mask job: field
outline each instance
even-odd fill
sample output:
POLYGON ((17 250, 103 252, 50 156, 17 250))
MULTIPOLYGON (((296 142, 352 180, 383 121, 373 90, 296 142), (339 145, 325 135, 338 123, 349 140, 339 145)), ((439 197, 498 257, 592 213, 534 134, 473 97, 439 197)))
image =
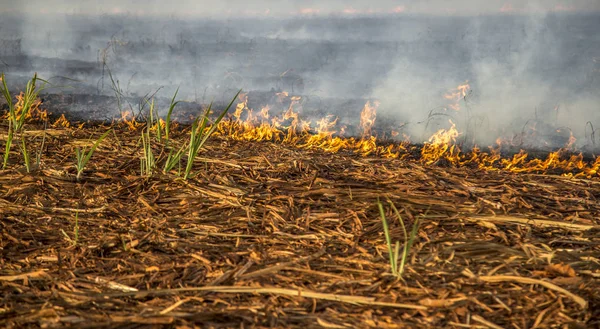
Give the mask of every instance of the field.
MULTIPOLYGON (((68 122, 38 111, 43 104, 36 103, 27 111, 32 114, 17 137, 0 180, 0 291, 0 325, 7 328, 26 327, 128 328, 141 327, 252 327, 397 328, 408 327, 499 328, 591 328, 600 325, 599 203, 598 162, 557 166, 535 159, 510 165, 463 160, 476 153, 462 153, 462 163, 452 159, 459 154, 448 144, 384 144, 364 135, 361 139, 338 138, 322 133, 294 132, 293 125, 270 132, 281 137, 258 142, 260 128, 241 118, 242 101, 217 127, 195 157, 183 156, 173 170, 161 170, 170 150, 185 146, 190 134, 200 128, 171 123, 170 136, 166 139, 165 120, 124 118, 109 125, 68 122), (75 158, 78 148, 83 155, 92 150, 90 161, 78 172, 75 158), (181 168, 189 158, 193 166, 189 178, 181 168), (23 144, 31 156, 29 167, 24 166, 23 149, 23 144), (389 150, 408 149, 402 156, 389 156, 389 150), (444 151, 435 158, 426 158, 426 152, 444 151), (577 175, 565 175, 564 168, 571 169, 577 175), (549 165, 546 169, 535 168, 540 162, 549 165)), ((1 138, 6 145, 10 112, 3 121, 1 138)))
POLYGON ((470 17, 397 16, 367 17, 316 17, 220 20, 179 20, 128 15, 20 15, 0 13, 0 71, 2 75, 0 105, 0 328, 600 328, 600 144, 594 126, 599 127, 600 52, 596 13, 537 16, 501 15, 470 17))

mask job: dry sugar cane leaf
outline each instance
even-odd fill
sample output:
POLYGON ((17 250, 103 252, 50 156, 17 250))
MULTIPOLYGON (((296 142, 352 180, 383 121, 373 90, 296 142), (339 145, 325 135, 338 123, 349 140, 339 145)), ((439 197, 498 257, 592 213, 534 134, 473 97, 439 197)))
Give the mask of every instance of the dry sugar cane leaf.
POLYGON ((546 271, 550 274, 556 276, 569 277, 573 277, 577 276, 575 271, 572 267, 567 264, 559 263, 561 264, 550 264, 546 267, 546 271))
POLYGON ((431 307, 440 308, 450 307, 456 303, 468 299, 467 297, 458 297, 460 298, 438 299, 433 299, 429 298, 421 299, 419 302, 420 305, 431 307))

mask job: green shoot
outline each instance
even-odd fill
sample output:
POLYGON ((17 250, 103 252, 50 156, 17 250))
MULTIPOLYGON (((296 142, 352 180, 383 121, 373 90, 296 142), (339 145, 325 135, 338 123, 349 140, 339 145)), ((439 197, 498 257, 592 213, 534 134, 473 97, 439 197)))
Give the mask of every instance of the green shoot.
POLYGON ((384 209, 382 204, 378 199, 377 203, 382 220, 383 227, 386 240, 386 244, 388 249, 389 261, 391 268, 392 273, 394 276, 398 276, 396 263, 397 255, 392 248, 391 236, 389 230, 388 224, 386 218, 384 209))
POLYGON ((37 88, 36 84, 38 80, 43 81, 46 85, 47 81, 37 77, 37 73, 35 73, 32 79, 28 81, 23 97, 22 105, 20 108, 16 108, 6 82, 4 72, 0 76, 2 83, 0 90, 4 98, 6 99, 9 109, 8 117, 9 125, 8 137, 5 146, 2 169, 5 169, 8 163, 11 148, 16 134, 20 135, 21 141, 21 148, 24 158, 27 171, 29 172, 30 168, 30 159, 26 147, 22 129, 28 114, 36 100, 40 92, 45 89, 44 86, 37 88))
POLYGON ((150 119, 148 123, 147 121, 148 133, 148 137, 150 128, 156 126, 156 136, 159 143, 162 139, 162 133, 161 120, 157 110, 155 108, 154 98, 152 98, 152 100, 149 104, 149 111, 150 119))
POLYGON ((388 251, 390 267, 393 275, 399 278, 401 278, 403 274, 408 256, 417 234, 419 225, 419 219, 416 219, 411 230, 410 235, 408 235, 405 225, 395 205, 388 199, 394 213, 398 218, 400 224, 403 231, 405 243, 401 254, 399 241, 396 241, 394 246, 392 249, 392 240, 383 205, 378 199, 377 203, 382 221, 388 251), (397 264, 400 259, 400 265, 397 264))
POLYGON ((5 145, 5 151, 3 159, 3 164, 2 169, 6 168, 8 161, 10 150, 14 136, 13 116, 15 112, 14 105, 13 101, 7 86, 5 77, 3 72, 1 76, 2 84, 2 93, 7 102, 9 109, 9 115, 8 119, 9 121, 9 125, 8 138, 5 145))
POLYGON ((212 124, 210 128, 206 131, 212 106, 212 102, 203 115, 195 120, 192 126, 190 134, 190 141, 188 147, 188 156, 183 178, 186 179, 190 178, 193 162, 199 151, 208 139, 217 128, 218 124, 229 110, 240 93, 241 89, 233 98, 229 104, 225 109, 212 124))
POLYGON ((171 119, 172 113, 175 107, 180 101, 175 101, 177 96, 179 88, 178 88, 172 98, 167 114, 165 122, 165 137, 167 148, 169 149, 169 153, 162 172, 166 173, 170 172, 176 165, 181 164, 181 158, 184 151, 183 147, 176 152, 169 146, 170 131, 171 125, 171 119))
POLYGON ((170 172, 176 165, 180 165, 181 164, 181 160, 184 150, 185 147, 182 147, 176 152, 172 149, 169 150, 169 153, 162 172, 166 173, 170 172))
MULTIPOLYGON (((406 262, 410 250, 414 242, 416 235, 418 231, 419 223, 419 218, 417 217, 414 222, 411 230, 410 235, 407 236, 406 228, 402 219, 397 209, 393 203, 388 198, 388 202, 389 202, 394 212, 398 218, 402 228, 404 236, 405 243, 402 254, 400 258, 401 262, 399 266, 399 275, 403 274, 406 262)), ((396 249, 396 254, 398 251, 396 249)))
POLYGON ((27 147, 24 138, 21 138, 21 149, 24 160, 24 162, 27 173, 30 173, 31 169, 31 165, 30 156, 27 150, 27 147))
POLYGON ((75 215, 75 225, 73 231, 73 238, 71 238, 62 228, 61 231, 68 241, 74 246, 78 245, 79 235, 78 215, 78 210, 75 215))
POLYGON ((165 128, 165 138, 168 142, 169 138, 171 121, 171 116, 173 111, 175 107, 179 102, 180 101, 175 101, 179 89, 178 87, 171 101, 168 112, 166 117, 165 128))
POLYGON ((42 154, 44 149, 47 131, 47 125, 48 121, 47 118, 44 124, 44 133, 42 139, 42 140, 39 151, 38 152, 36 155, 36 167, 38 168, 40 167, 41 159, 42 154))
POLYGON ((155 168, 155 157, 153 153, 152 148, 150 136, 150 126, 147 126, 146 130, 142 132, 142 144, 144 155, 140 160, 141 175, 151 176, 155 168))
POLYGON ((108 134, 112 130, 108 130, 102 135, 96 141, 88 152, 86 153, 85 149, 76 148, 76 158, 77 180, 79 180, 84 169, 93 154, 101 142, 108 134))
POLYGON ((203 138, 202 139, 208 120, 208 116, 210 112, 212 104, 210 104, 202 118, 197 118, 194 122, 191 128, 190 135, 190 139, 188 149, 188 155, 187 162, 184 175, 184 179, 189 178, 193 164, 193 162, 201 147, 204 143, 203 138))

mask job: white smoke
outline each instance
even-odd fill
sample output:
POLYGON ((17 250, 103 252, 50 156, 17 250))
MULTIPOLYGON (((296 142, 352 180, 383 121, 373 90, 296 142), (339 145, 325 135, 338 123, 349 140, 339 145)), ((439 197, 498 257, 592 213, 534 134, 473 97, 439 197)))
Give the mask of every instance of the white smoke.
MULTIPOLYGON (((381 99, 380 117, 394 120, 418 142, 434 130, 448 125, 449 116, 478 144, 489 145, 496 137, 519 134, 528 122, 544 122, 550 129, 569 127, 580 141, 585 141, 588 122, 600 127, 597 111, 600 77, 600 55, 597 16, 587 13, 600 10, 600 3, 588 0, 558 1, 455 0, 403 1, 382 0, 376 1, 222 1, 115 1, 34 0, 13 2, 0 11, 0 39, 20 37, 23 56, 30 61, 20 73, 0 51, 2 69, 11 74, 28 76, 35 70, 45 77, 62 75, 83 81, 75 92, 111 95, 113 91, 107 72, 108 68, 125 95, 136 97, 157 91, 168 98, 179 86, 179 97, 204 103, 214 98, 225 98, 239 88, 247 90, 283 89, 307 95, 313 100, 329 98, 346 99, 381 99), (449 105, 443 94, 468 80, 472 91, 460 102, 461 110, 442 110, 449 105)), ((349 109, 326 107, 326 111, 343 117, 349 109)))

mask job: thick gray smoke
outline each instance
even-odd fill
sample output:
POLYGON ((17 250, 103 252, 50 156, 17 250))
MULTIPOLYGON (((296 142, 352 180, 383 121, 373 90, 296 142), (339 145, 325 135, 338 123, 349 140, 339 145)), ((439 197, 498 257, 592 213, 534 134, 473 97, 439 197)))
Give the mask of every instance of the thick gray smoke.
POLYGON ((158 90, 158 95, 169 98, 178 87, 180 98, 200 103, 227 98, 240 88, 249 91, 285 91, 305 97, 304 109, 339 115, 346 122, 358 121, 356 114, 367 99, 380 100, 378 120, 394 130, 410 135, 412 141, 421 142, 439 128, 448 128, 452 119, 462 133, 460 140, 485 146, 493 144, 498 137, 524 147, 562 147, 572 131, 580 147, 592 146, 592 127, 600 127, 600 34, 600 4, 594 0, 560 1, 513 1, 434 0, 414 2, 385 0, 371 1, 207 1, 88 1, 14 1, 0 11, 0 68, 12 81, 23 82, 35 71, 45 78, 60 76, 79 81, 68 83, 71 87, 59 91, 65 93, 115 96, 115 88, 124 96, 138 98, 158 90), (470 88, 457 98, 448 99, 443 96, 467 81, 470 88))
MULTIPOLYGON (((555 146, 562 141, 545 135, 559 135, 567 141, 571 130, 582 143, 590 142, 591 126, 599 124, 600 86, 600 37, 592 32, 596 28, 598 16, 539 14, 538 15, 486 16, 459 18, 435 19, 421 26, 426 29, 420 40, 407 43, 403 54, 398 55, 386 79, 374 89, 373 95, 382 99, 388 111, 405 118, 411 123, 427 120, 448 125, 448 116, 463 127, 461 131, 471 133, 478 144, 491 145, 498 137, 513 139, 519 137, 527 130, 537 130, 538 140, 530 141, 532 146, 555 146), (453 101, 445 105, 439 100, 445 89, 468 80, 471 89, 456 105, 453 101), (460 106, 459 110, 450 109, 451 104, 460 106), (443 119, 431 119, 439 114, 443 119)), ((412 135, 419 133, 421 126, 412 124, 412 135)))

